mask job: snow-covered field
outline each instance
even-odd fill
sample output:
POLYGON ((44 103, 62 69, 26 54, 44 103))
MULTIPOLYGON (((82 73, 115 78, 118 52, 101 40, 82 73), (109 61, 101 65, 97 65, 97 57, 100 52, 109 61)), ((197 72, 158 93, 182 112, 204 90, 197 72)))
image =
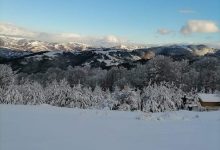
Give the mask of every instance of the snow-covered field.
POLYGON ((102 110, 83 110, 77 109, 59 108, 46 105, 36 106, 26 106, 0 105, 0 150, 83 150, 148 150, 220 150, 220 111, 206 112, 190 112, 184 111, 164 113, 146 114, 139 112, 122 112, 102 110))

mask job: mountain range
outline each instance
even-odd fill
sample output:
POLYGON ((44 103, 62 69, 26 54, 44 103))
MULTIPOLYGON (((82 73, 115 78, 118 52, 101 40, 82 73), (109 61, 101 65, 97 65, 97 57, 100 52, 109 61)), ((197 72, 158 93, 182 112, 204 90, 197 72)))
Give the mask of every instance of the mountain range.
POLYGON ((220 49, 211 48, 205 45, 177 45, 155 46, 150 47, 137 45, 120 45, 112 47, 94 47, 86 44, 74 42, 59 43, 42 41, 25 38, 6 36, 0 36, 0 63, 9 64, 16 70, 29 73, 39 72, 43 72, 52 67, 56 67, 64 69, 69 66, 83 66, 107 68, 114 66, 118 66, 131 67, 138 63, 142 63, 158 55, 162 55, 171 57, 178 60, 185 59, 191 60, 197 57, 209 56, 216 57, 220 58, 220 49))
POLYGON ((166 47, 170 49, 180 49, 190 51, 196 55, 204 55, 208 53, 213 53, 217 50, 215 48, 211 48, 207 46, 203 45, 177 45, 157 46, 153 46, 152 48, 148 48, 151 46, 127 43, 125 44, 120 44, 112 46, 94 46, 82 43, 76 42, 49 42, 24 38, 12 36, 6 36, 0 35, 0 48, 5 48, 13 50, 22 51, 38 52, 43 51, 56 51, 60 50, 65 51, 80 51, 87 50, 93 48, 109 48, 127 50, 145 49, 147 48, 151 49, 156 47, 157 51, 161 51, 158 49, 163 49, 166 47))
POLYGON ((104 37, 99 39, 83 38, 76 34, 52 34, 40 32, 35 32, 9 24, 0 24, 0 63, 9 64, 16 70, 21 70, 19 71, 30 73, 46 71, 49 67, 56 67, 64 69, 69 66, 85 66, 107 68, 114 66, 132 67, 138 63, 142 63, 158 55, 162 55, 169 56, 175 59, 186 59, 191 60, 197 57, 209 56, 220 57, 220 50, 216 48, 212 48, 205 45, 196 45, 182 44, 158 46, 154 45, 135 44, 130 42, 125 42, 113 36, 104 37))

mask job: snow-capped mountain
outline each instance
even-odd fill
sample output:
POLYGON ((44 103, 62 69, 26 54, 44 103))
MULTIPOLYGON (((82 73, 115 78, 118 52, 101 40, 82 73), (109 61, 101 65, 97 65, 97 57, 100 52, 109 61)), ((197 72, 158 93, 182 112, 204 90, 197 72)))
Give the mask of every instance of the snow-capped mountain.
POLYGON ((65 69, 69 66, 81 66, 96 67, 100 67, 104 69, 109 68, 115 66, 123 66, 127 68, 132 68, 130 67, 135 66, 139 63, 144 63, 158 55, 162 55, 171 57, 176 60, 181 60, 183 59, 192 60, 197 57, 204 57, 195 53, 200 50, 203 52, 209 50, 205 56, 210 56, 220 58, 219 51, 208 47, 203 45, 191 46, 193 45, 184 46, 180 46, 174 45, 172 46, 155 47, 149 48, 132 50, 132 51, 128 50, 113 48, 94 48, 90 47, 83 51, 79 50, 80 51, 63 51, 59 50, 47 51, 36 52, 26 51, 20 51, 3 48, 0 48, 0 63, 4 63, 9 64, 16 70, 21 69, 25 72, 31 73, 36 71, 46 71, 49 67, 56 68, 56 67, 65 69))
POLYGON ((207 54, 211 54, 216 52, 219 49, 212 48, 205 45, 169 45, 167 46, 152 47, 147 50, 155 52, 157 54, 162 55, 173 56, 186 55, 203 56, 207 54))
POLYGON ((145 45, 138 45, 130 43, 126 44, 121 44, 112 47, 109 45, 105 47, 101 46, 91 46, 87 44, 75 42, 68 42, 62 43, 48 42, 36 40, 33 40, 25 38, 14 37, 4 36, 0 36, 0 48, 5 48, 13 50, 22 51, 40 52, 41 51, 60 51, 58 50, 65 51, 80 51, 94 49, 94 48, 98 49, 102 47, 102 48, 106 48, 130 51, 140 51, 144 52, 147 51, 151 51, 155 53, 155 54, 170 55, 187 55, 192 54, 198 56, 203 56, 203 55, 215 53, 217 49, 209 47, 205 45, 172 45, 164 46, 152 47, 148 47, 145 45))
MULTIPOLYGON (((119 44, 115 46, 111 46, 116 44, 113 44, 111 42, 107 43, 104 41, 103 40, 101 45, 99 42, 99 45, 99 46, 90 45, 82 43, 76 42, 65 42, 61 43, 55 42, 48 42, 30 39, 17 37, 5 36, 0 35, 0 48, 5 48, 20 51, 29 51, 33 52, 48 51, 59 51, 57 50, 66 51, 80 51, 87 50, 91 48, 108 48, 125 50, 129 50, 129 51, 137 49, 147 48, 147 46, 146 45, 134 44, 130 43, 124 44, 119 44)), ((98 44, 94 44, 97 45, 98 45, 98 44)))
POLYGON ((0 36, 0 47, 2 48, 6 48, 14 50, 23 51, 39 52, 40 51, 55 51, 59 50, 68 51, 83 50, 88 49, 86 48, 90 46, 86 44, 72 42, 62 43, 57 43, 47 42, 35 40, 31 40, 23 38, 13 37, 4 36, 0 36))
POLYGON ((140 44, 136 45, 138 44, 125 44, 127 45, 123 44, 119 44, 121 45, 118 45, 111 48, 118 49, 130 50, 131 51, 137 49, 142 49, 150 47, 143 44, 142 45, 140 44))
MULTIPOLYGON (((112 47, 97 46, 90 46, 86 44, 75 42, 68 42, 62 43, 48 42, 25 38, 0 35, 0 63, 10 64, 15 70, 20 70, 24 72, 31 73, 41 71, 46 71, 49 67, 56 68, 56 67, 65 69, 69 66, 81 66, 96 67, 100 67, 104 69, 109 68, 115 66, 123 66, 129 68, 133 67, 139 63, 144 63, 158 55, 162 55, 171 57, 176 60, 181 60, 183 59, 192 60, 196 57, 209 56, 220 58, 219 55, 219 49, 211 48, 205 45, 170 45, 162 46, 148 47, 144 45, 126 44, 120 44, 112 47)), ((115 40, 110 38, 110 41, 115 40)))
POLYGON ((101 37, 90 37, 84 36, 74 33, 50 33, 44 32, 34 31, 21 27, 12 24, 4 23, 0 23, 0 48, 4 48, 12 50, 21 51, 39 52, 42 51, 78 51, 89 50, 92 48, 109 48, 114 49, 131 51, 138 50, 141 52, 151 51, 156 54, 169 55, 173 56, 180 55, 190 55, 192 54, 198 56, 202 56, 207 54, 211 54, 215 53, 216 49, 215 48, 211 48, 205 45, 186 45, 180 44, 176 45, 156 46, 153 47, 149 45, 139 44, 130 42, 118 37, 112 35, 101 37))

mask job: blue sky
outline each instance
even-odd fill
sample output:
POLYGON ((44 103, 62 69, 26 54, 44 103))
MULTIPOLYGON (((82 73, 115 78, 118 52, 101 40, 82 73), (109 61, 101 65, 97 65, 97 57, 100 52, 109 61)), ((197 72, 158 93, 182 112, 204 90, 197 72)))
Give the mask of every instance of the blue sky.
POLYGON ((143 43, 149 43, 153 44, 158 43, 170 43, 193 42, 215 42, 220 41, 220 35, 219 31, 220 21, 220 0, 64 0, 66 1, 56 0, 0 0, 0 22, 10 23, 33 30, 56 33, 75 33, 86 36, 97 36, 114 35, 132 41, 143 43), (180 30, 184 27, 188 31, 187 34, 183 34, 180 30), (198 22, 188 23, 193 20, 198 22), (210 29, 205 28, 209 25, 210 29), (194 30, 194 26, 198 27, 194 30))

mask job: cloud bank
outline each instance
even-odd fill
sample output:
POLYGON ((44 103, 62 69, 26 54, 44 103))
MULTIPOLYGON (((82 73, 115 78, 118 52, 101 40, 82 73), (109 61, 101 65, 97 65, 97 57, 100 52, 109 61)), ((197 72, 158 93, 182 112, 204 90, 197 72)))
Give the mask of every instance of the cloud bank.
POLYGON ((181 28, 180 32, 185 35, 195 33, 212 33, 219 32, 219 28, 218 27, 215 23, 216 22, 205 20, 190 20, 181 28))
POLYGON ((107 46, 116 45, 127 42, 127 40, 121 38, 113 35, 101 36, 96 36, 98 37, 92 36, 83 36, 79 34, 73 33, 54 33, 40 32, 32 31, 28 29, 16 26, 16 25, 5 23, 0 23, 0 35, 4 35, 17 37, 26 38, 37 40, 45 41, 50 42, 76 42, 83 43, 95 46, 107 46))

